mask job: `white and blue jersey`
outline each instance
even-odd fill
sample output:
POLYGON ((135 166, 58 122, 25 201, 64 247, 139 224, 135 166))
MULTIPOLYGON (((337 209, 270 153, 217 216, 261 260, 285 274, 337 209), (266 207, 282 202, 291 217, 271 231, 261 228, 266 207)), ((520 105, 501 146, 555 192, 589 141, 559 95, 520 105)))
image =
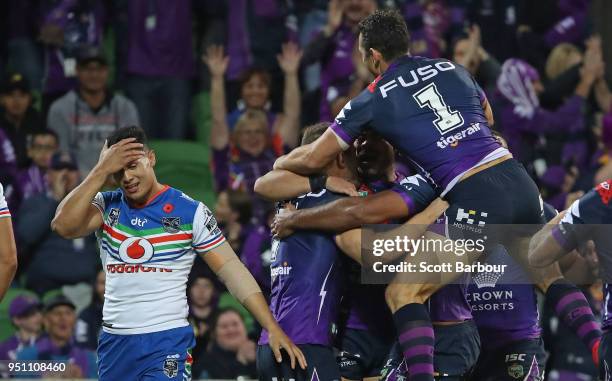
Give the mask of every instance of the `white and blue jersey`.
POLYGON ((106 275, 106 287, 103 314, 103 330, 115 334, 143 334, 187 326, 188 305, 186 295, 186 282, 196 254, 203 254, 226 241, 210 210, 203 204, 190 198, 178 190, 166 186, 142 208, 130 206, 120 190, 98 194, 93 202, 103 215, 103 224, 97 232, 101 259, 106 275))

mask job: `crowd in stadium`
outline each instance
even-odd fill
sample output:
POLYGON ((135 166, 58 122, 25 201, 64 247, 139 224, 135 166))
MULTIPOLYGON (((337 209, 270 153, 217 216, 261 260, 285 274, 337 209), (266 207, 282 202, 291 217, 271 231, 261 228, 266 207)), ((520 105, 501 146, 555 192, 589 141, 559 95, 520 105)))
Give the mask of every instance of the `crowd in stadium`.
MULTIPOLYGON (((255 181, 271 170, 276 159, 298 145, 303 127, 332 119, 373 80, 357 51, 357 23, 378 8, 398 8, 409 27, 411 55, 448 59, 467 68, 486 94, 496 119, 493 129, 504 137, 510 150, 537 183, 545 201, 561 211, 594 186, 612 176, 612 30, 609 26, 610 4, 604 0, 292 0, 12 0, 0 2, 0 14, 0 178, 11 213, 18 250, 19 269, 7 299, 0 307, 0 359, 70 359, 70 377, 95 378, 98 335, 101 328, 105 278, 94 236, 67 240, 50 229, 57 206, 96 164, 106 137, 119 127, 141 125, 152 141, 183 140, 201 143, 201 154, 209 164, 214 186, 204 191, 215 196, 212 208, 224 235, 266 294, 270 292, 271 230, 276 205, 254 194, 255 181)), ((255 360, 260 328, 242 307, 236 303, 199 257, 186 284, 190 320, 196 336, 193 373, 195 379, 257 378, 255 360)), ((598 374, 588 351, 542 302, 541 327, 548 355, 547 372, 549 380, 595 380, 598 374)), ((596 314, 602 309, 601 285, 593 268, 593 284, 582 288, 596 314)))

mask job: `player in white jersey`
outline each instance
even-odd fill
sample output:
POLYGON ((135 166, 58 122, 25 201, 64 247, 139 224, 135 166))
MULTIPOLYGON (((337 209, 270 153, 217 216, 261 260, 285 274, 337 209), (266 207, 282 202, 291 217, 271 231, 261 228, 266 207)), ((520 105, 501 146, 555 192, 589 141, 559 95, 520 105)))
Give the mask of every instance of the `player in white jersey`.
POLYGON ((14 276, 17 269, 17 255, 12 226, 11 215, 4 196, 2 184, 0 184, 0 301, 2 300, 14 276))
POLYGON ((285 349, 294 368, 296 359, 304 369, 306 364, 303 354, 288 338, 274 319, 257 284, 225 240, 210 210, 202 203, 192 199, 180 191, 159 183, 154 173, 155 153, 146 146, 146 135, 140 127, 128 127, 117 130, 109 137, 96 166, 82 183, 63 200, 58 207, 52 226, 55 231, 66 238, 80 237, 96 232, 103 266, 107 274, 102 333, 98 348, 100 380, 189 380, 191 376, 191 359, 190 348, 194 346, 194 334, 187 321, 186 281, 196 254, 200 255, 226 285, 228 289, 253 315, 264 328, 273 333, 270 344, 278 362, 282 360, 280 349, 285 349), (110 175, 121 187, 113 192, 99 192, 110 175))

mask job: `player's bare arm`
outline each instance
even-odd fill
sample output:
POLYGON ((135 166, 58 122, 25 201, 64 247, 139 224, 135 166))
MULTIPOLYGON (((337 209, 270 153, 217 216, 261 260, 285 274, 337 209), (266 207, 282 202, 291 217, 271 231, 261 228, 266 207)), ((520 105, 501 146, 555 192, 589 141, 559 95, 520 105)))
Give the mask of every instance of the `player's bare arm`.
POLYGON ((545 225, 531 238, 528 257, 529 265, 538 268, 547 266, 555 262, 568 253, 568 251, 559 244, 552 234, 553 229, 561 220, 565 214, 565 212, 561 212, 545 225))
MULTIPOLYGON (((388 233, 392 236, 400 234, 404 236, 407 232, 406 228, 410 227, 409 231, 409 235, 414 238, 419 237, 424 234, 428 226, 435 222, 438 217, 448 208, 448 202, 438 198, 433 201, 426 209, 414 216, 400 227, 392 230, 388 233)), ((362 265, 361 250, 361 243, 362 229, 351 229, 340 234, 335 237, 336 245, 348 256, 362 265)), ((389 263, 397 258, 387 257, 389 263)))
MULTIPOLYGON (((291 199, 313 191, 309 177, 300 175, 284 170, 273 170, 261 177, 255 182, 254 189, 255 193, 264 198, 271 201, 281 201, 291 199)), ((339 177, 330 176, 324 178, 325 182, 324 187, 333 192, 343 194, 350 196, 357 196, 358 194, 353 184, 346 180, 339 177)))
POLYGON ((2 300, 8 288, 12 281, 17 269, 17 252, 13 232, 11 219, 9 216, 4 218, 0 218, 0 301, 2 300))
POLYGON ((320 172, 345 148, 339 140, 335 133, 329 127, 322 136, 312 143, 301 146, 295 149, 288 154, 277 159, 274 165, 274 169, 284 169, 299 174, 307 175, 320 172))
POLYGON ((53 231, 65 238, 71 239, 85 236, 97 230, 102 224, 102 216, 100 211, 92 204, 92 200, 105 184, 108 177, 120 171, 131 163, 144 157, 143 144, 135 142, 135 138, 123 139, 116 144, 102 149, 98 163, 81 184, 66 196, 59 205, 51 225, 53 231))
POLYGON ((302 352, 287 336, 275 320, 270 310, 261 290, 253 277, 239 259, 229 244, 226 242, 201 256, 211 269, 224 283, 232 295, 236 297, 250 312, 263 328, 269 332, 269 344, 275 355, 276 359, 279 363, 282 361, 281 348, 287 352, 291 361, 291 366, 294 370, 296 359, 302 369, 306 369, 306 361, 302 352))
POLYGON ((276 216, 272 227, 273 232, 282 238, 292 231, 298 229, 317 229, 340 232, 359 227, 363 225, 379 223, 388 219, 393 219, 408 216, 410 212, 406 204, 398 193, 387 190, 364 198, 358 197, 344 198, 319 207, 301 210, 276 216))

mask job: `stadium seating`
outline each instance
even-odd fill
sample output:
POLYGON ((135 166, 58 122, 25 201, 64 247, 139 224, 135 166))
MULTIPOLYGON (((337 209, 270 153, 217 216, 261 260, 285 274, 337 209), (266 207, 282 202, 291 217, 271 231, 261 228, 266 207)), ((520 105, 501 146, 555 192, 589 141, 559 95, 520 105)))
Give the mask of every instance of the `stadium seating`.
POLYGON ((201 144, 191 142, 175 141, 151 141, 150 146, 155 150, 157 159, 156 166, 156 173, 159 181, 181 190, 188 195, 195 199, 203 202, 211 208, 214 206, 215 198, 214 189, 207 148, 201 144))

